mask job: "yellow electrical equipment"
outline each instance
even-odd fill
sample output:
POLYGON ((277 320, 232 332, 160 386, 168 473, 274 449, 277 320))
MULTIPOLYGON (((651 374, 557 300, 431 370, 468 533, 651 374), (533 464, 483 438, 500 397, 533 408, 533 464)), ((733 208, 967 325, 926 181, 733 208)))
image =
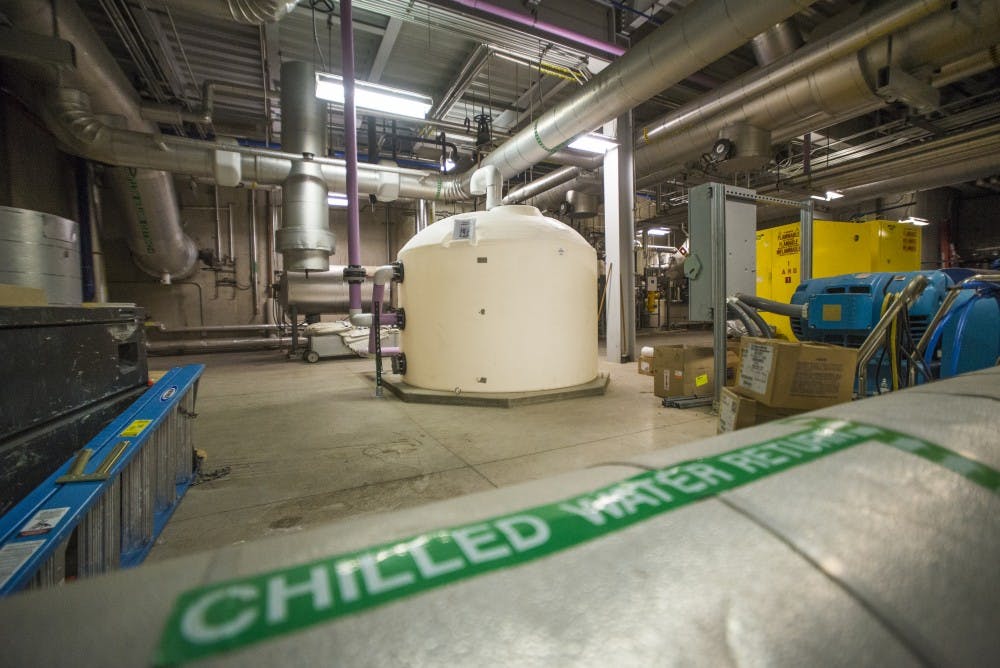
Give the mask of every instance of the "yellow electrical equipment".
POLYGON ((654 313, 657 311, 657 307, 659 299, 659 291, 648 291, 646 295, 646 307, 647 313, 654 313))
MULTIPOLYGON (((816 220, 814 224, 813 265, 813 276, 819 278, 851 273, 920 270, 920 228, 896 221, 876 220, 858 223, 816 220)), ((758 231, 756 238, 757 268, 757 295, 788 304, 799 283, 800 249, 799 222, 758 231)), ((763 319, 776 328, 779 337, 795 340, 787 317, 762 312, 763 319)))

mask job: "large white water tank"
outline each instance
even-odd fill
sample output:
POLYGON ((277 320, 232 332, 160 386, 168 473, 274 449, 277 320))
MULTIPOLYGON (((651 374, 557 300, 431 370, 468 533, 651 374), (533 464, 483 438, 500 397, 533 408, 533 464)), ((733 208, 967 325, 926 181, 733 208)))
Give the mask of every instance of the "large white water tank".
POLYGON ((545 217, 533 206, 513 205, 453 216, 435 223, 411 238, 398 254, 404 268, 404 279, 399 288, 400 305, 406 310, 406 325, 400 340, 407 364, 404 380, 414 386, 436 390, 470 392, 523 392, 568 387, 589 382, 597 376, 597 264, 595 251, 575 230, 556 220, 545 217))

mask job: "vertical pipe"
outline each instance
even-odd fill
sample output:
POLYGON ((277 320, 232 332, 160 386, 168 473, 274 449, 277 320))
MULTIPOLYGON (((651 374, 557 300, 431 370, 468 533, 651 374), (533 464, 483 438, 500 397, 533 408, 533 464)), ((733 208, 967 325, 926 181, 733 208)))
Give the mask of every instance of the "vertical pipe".
POLYGON ((814 212, 812 200, 806 200, 803 204, 800 213, 800 263, 799 280, 800 282, 808 280, 812 278, 813 263, 813 230, 814 212))
POLYGON ((221 261, 222 251, 221 241, 222 229, 218 190, 218 185, 213 186, 215 214, 215 261, 217 262, 221 261))
POLYGON ((86 161, 78 157, 74 162, 78 228, 78 233, 80 241, 80 263, 82 282, 82 301, 87 302, 95 302, 95 275, 93 263, 91 214, 89 176, 86 161))
POLYGON ((234 242, 233 229, 234 207, 232 203, 227 204, 227 218, 229 259, 232 263, 235 259, 234 242))
POLYGON ((250 232, 249 247, 250 257, 249 264, 251 293, 253 304, 253 312, 254 316, 259 315, 260 309, 258 283, 258 245, 255 188, 251 187, 249 191, 250 223, 250 232))
POLYGON ((711 296, 713 323, 713 371, 715 379, 713 405, 717 410, 726 375, 726 352, 727 318, 726 287, 727 276, 726 267, 726 187, 720 183, 712 183, 710 192, 712 200, 710 206, 710 238, 713 258, 711 296))
POLYGON ((100 191, 95 176, 92 163, 88 163, 88 179, 90 190, 90 198, 91 214, 90 218, 91 232, 91 250, 93 259, 94 281, 95 288, 94 301, 100 303, 105 303, 109 301, 106 267, 100 237, 101 223, 103 214, 100 191))
MULTIPOLYGON (((340 21, 342 52, 342 69, 344 97, 345 154, 346 168, 346 194, 348 202, 348 265, 352 268, 361 268, 360 226, 358 190, 358 173, 355 92, 355 69, 352 6, 352 0, 340 0, 340 21)), ((362 309, 361 294, 361 280, 351 280, 349 284, 351 313, 360 313, 362 309)))
MULTIPOLYGON (((274 298, 270 288, 270 283, 274 280, 273 247, 274 224, 276 209, 274 205, 274 196, 271 190, 266 192, 266 200, 265 237, 265 294, 266 298, 274 298)), ((270 320, 273 310, 272 308, 265 308, 265 321, 270 320)))

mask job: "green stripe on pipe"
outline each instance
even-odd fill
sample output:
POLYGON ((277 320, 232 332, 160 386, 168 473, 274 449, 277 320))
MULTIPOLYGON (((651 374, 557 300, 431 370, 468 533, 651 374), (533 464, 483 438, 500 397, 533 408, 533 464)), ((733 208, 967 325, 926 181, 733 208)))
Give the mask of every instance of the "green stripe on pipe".
POLYGON ((463 579, 521 564, 579 545, 675 509, 866 442, 881 443, 932 461, 995 493, 1000 491, 1000 472, 927 441, 867 424, 822 418, 792 418, 783 422, 801 429, 787 435, 662 469, 645 472, 608 486, 564 500, 458 527, 448 528, 304 564, 200 587, 182 593, 176 600, 162 636, 155 661, 157 665, 174 665, 284 635, 463 579))

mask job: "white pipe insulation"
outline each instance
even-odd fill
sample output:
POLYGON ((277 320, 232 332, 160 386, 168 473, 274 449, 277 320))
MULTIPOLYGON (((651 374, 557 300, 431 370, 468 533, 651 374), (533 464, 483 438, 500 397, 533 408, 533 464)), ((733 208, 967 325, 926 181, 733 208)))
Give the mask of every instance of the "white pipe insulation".
POLYGON ((192 651, 222 650, 210 659, 212 665, 389 665, 502 664, 522 666, 582 665, 839 666, 975 666, 995 663, 1000 653, 1000 528, 999 367, 806 414, 820 422, 775 422, 634 457, 619 456, 601 466, 404 510, 348 520, 152 564, 0 601, 5 661, 12 665, 146 665, 192 651), (100 608, 101 624, 79 624, 100 608), (168 639, 193 638, 178 650, 168 639))

